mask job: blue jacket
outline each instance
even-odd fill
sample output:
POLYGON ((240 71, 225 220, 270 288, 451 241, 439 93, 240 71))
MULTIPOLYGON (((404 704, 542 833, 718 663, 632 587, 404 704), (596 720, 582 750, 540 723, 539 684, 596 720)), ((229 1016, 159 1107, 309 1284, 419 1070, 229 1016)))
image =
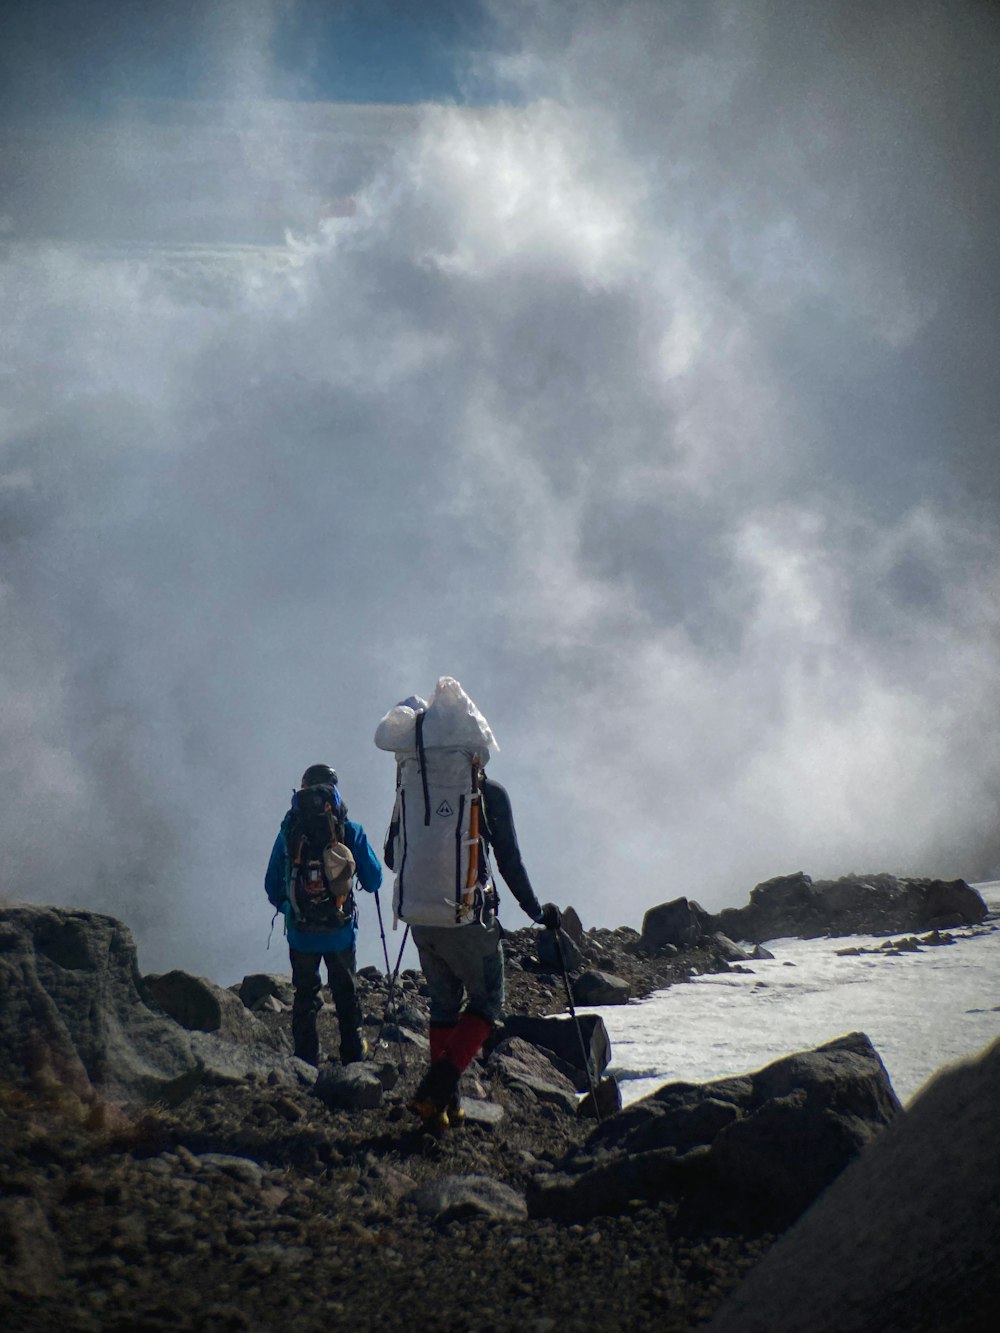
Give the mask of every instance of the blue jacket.
MULTIPOLYGON (((286 838, 286 832, 293 812, 289 809, 283 820, 272 850, 265 877, 265 891, 272 906, 284 912, 287 939, 292 949, 316 953, 337 952, 355 947, 357 936, 356 920, 330 933, 297 930, 288 893, 291 874, 291 867, 286 838)), ((363 826, 347 818, 345 822, 344 842, 354 856, 358 881, 363 890, 376 894, 382 882, 381 866, 369 844, 363 826)))

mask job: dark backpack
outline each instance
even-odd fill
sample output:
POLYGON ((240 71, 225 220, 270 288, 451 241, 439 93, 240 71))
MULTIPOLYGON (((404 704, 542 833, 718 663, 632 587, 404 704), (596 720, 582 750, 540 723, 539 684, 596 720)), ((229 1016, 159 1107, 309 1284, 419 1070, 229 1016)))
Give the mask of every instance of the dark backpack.
POLYGON ((318 785, 302 789, 293 795, 291 817, 286 833, 290 867, 289 897, 297 927, 306 931, 327 932, 339 929, 353 921, 355 909, 353 890, 355 864, 353 856, 345 843, 347 808, 335 786, 318 785))

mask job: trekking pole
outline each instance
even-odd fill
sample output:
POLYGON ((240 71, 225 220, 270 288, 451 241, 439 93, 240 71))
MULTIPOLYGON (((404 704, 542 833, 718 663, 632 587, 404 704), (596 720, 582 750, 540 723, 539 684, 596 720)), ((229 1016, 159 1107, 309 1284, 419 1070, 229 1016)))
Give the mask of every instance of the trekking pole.
POLYGON ((407 1069, 400 1029, 399 1018, 399 1011, 395 989, 398 978, 402 958, 409 932, 409 926, 407 926, 402 940, 387 997, 387 1010, 389 1004, 393 1004, 394 1022, 396 1033, 396 1041, 399 1059, 405 1076, 407 1069))
MULTIPOLYGON (((390 967, 387 944, 378 890, 374 895, 385 964, 387 981, 390 975, 390 967)), ((373 1054, 380 1044, 385 1023, 385 1012, 373 1050, 373 1054)))
POLYGON ((390 969, 386 937, 383 922, 378 892, 377 889, 374 895, 376 904, 377 914, 386 969, 386 974, 388 979, 390 969))
MULTIPOLYGON (((394 990, 400 967, 403 954, 409 933, 409 925, 405 930, 395 967, 388 977, 388 986, 386 1002, 382 1022, 376 1040, 376 1045, 381 1045, 384 1031, 394 999, 394 990)), ((406 1063, 399 1031, 399 1025, 397 1021, 396 1026, 399 1055, 404 1073, 406 1072, 406 1063)), ((388 956, 386 959, 388 967, 388 956)))
POLYGON ((597 1091, 591 1067, 591 1059, 588 1053, 580 1021, 574 1006, 568 973, 558 927, 553 933, 562 973, 569 1012, 575 1025, 581 1048, 590 1094, 593 1101, 595 1116, 599 1125, 602 1121, 597 1095, 597 1091))
MULTIPOLYGON (((380 1045, 393 996, 393 989, 404 949, 409 928, 406 928, 398 957, 395 971, 390 973, 390 968, 387 945, 378 893, 376 892, 375 899, 385 962, 388 985, 387 1000, 382 1022, 376 1042, 376 1048, 380 1045)), ((399 1034, 397 1020, 397 1044, 400 1062, 406 1072, 406 1064, 401 1041, 399 1034)))

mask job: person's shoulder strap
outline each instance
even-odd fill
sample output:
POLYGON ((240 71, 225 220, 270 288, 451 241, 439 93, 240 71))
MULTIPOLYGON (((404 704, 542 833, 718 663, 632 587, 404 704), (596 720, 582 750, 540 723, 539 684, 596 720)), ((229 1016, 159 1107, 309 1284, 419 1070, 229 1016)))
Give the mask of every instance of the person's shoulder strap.
POLYGON ((418 755, 418 760, 421 776, 424 801, 424 824, 429 825, 431 821, 431 816, 429 790, 426 769, 426 756, 423 738, 423 727, 426 714, 420 711, 416 716, 415 727, 416 744, 418 755))

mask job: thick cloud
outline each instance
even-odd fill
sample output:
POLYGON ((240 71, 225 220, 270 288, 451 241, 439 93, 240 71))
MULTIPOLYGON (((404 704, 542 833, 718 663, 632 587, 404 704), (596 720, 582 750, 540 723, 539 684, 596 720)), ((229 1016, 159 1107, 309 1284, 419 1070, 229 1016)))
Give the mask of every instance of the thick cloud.
MULTIPOLYGON (((391 806, 393 773, 370 739, 379 716, 400 697, 457 674, 489 717, 502 747, 491 769, 511 790, 526 860, 541 896, 576 903, 587 923, 636 922, 650 902, 685 892, 714 907, 741 901, 757 878, 802 867, 820 875, 864 869, 984 876, 1000 864, 994 821, 999 771, 989 733, 997 703, 996 346, 994 32, 982 7, 884 6, 861 22, 855 6, 597 4, 498 6, 502 55, 478 55, 515 96, 507 108, 338 109, 265 102, 142 107, 98 124, 8 128, 20 151, 0 275, 3 310, 0 512, 5 888, 11 895, 115 910, 138 930, 144 966, 185 965, 228 980, 268 962, 262 871, 290 789, 308 762, 338 765, 349 806, 379 842, 391 806), (74 169, 53 181, 53 155, 74 169)), ((241 97, 266 78, 266 6, 237 34, 241 97)), ((368 913, 362 955, 380 948, 368 913)))

